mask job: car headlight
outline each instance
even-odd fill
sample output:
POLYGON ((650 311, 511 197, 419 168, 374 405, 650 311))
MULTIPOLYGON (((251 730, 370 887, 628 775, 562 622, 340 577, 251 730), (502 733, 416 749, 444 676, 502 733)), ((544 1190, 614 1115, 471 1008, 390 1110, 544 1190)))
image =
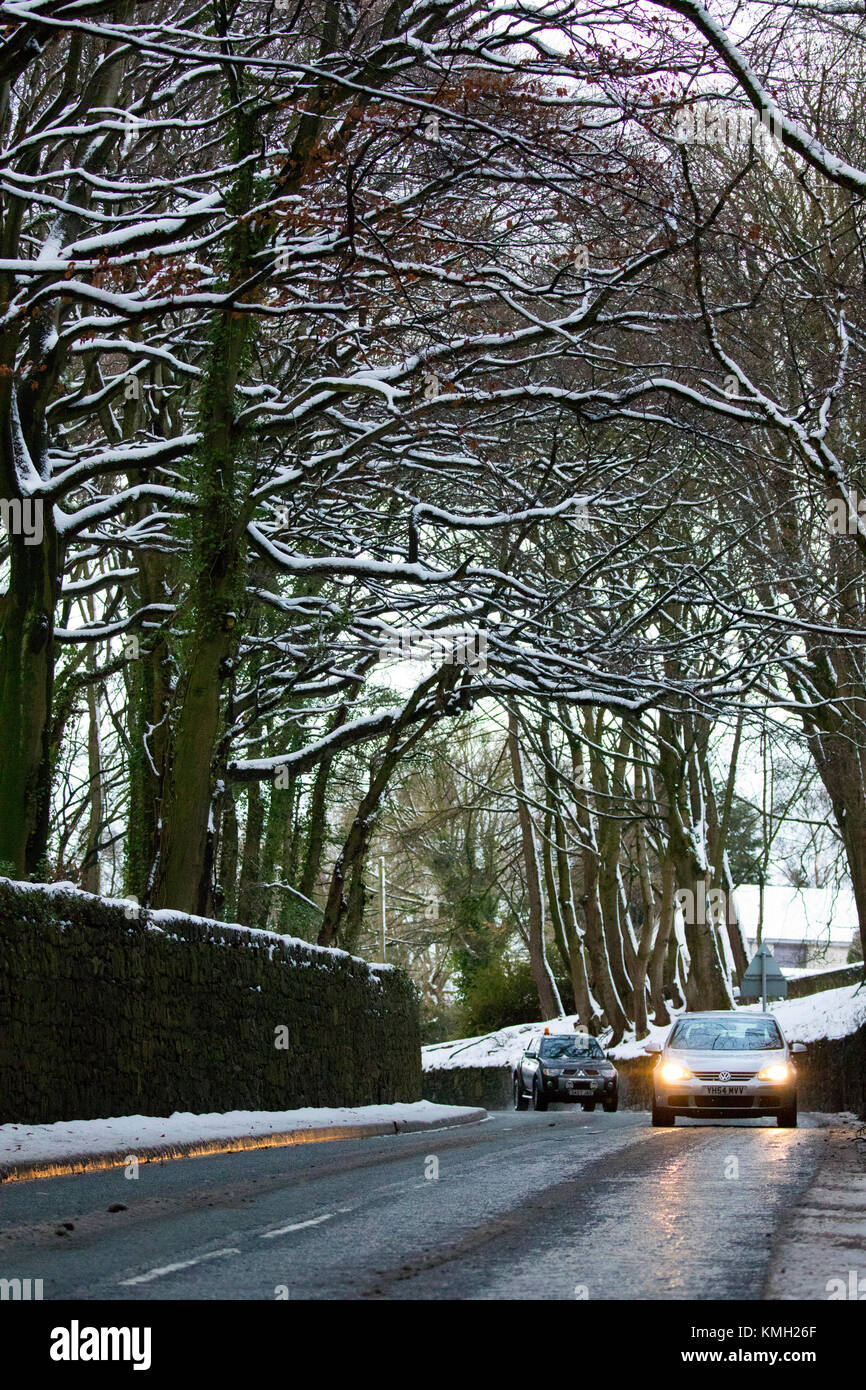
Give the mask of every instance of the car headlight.
POLYGON ((792 1074, 791 1069, 787 1063, 769 1065, 758 1073, 758 1079, 773 1082, 783 1082, 788 1080, 792 1074))
POLYGON ((544 1076, 550 1077, 554 1077, 558 1074, 556 1069, 542 1068, 542 1072, 544 1076))
POLYGON ((693 1074, 691 1070, 675 1062, 668 1062, 661 1066, 660 1074, 663 1080, 667 1082, 677 1082, 692 1078, 693 1074))

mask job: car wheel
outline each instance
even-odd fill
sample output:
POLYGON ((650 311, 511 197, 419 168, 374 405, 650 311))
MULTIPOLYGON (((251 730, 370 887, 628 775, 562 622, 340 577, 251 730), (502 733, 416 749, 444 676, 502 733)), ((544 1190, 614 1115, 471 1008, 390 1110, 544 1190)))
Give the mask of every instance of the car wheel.
POLYGON ((515 1073, 513 1084, 513 1102, 515 1111, 524 1111, 528 1109, 529 1102, 523 1091, 518 1075, 515 1073))
POLYGON ((584 1111, 589 1113, 594 1112, 597 1103, 593 1102, 586 1102, 582 1103, 582 1107, 584 1111))
POLYGON ((786 1106, 778 1113, 777 1120, 778 1127, 787 1128, 796 1128, 798 1123, 797 1102, 795 1095, 790 1105, 786 1106))
POLYGON ((532 1095, 532 1106, 533 1110, 543 1112, 548 1110, 548 1101, 541 1093, 537 1079, 533 1082, 532 1095))
POLYGON ((607 1113, 613 1113, 617 1111, 618 1107, 618 1092, 609 1100, 603 1101, 603 1110, 607 1113))
POLYGON ((652 1127, 673 1127, 675 1124, 675 1117, 671 1109, 663 1106, 659 1106, 653 1097, 652 1110, 652 1127))

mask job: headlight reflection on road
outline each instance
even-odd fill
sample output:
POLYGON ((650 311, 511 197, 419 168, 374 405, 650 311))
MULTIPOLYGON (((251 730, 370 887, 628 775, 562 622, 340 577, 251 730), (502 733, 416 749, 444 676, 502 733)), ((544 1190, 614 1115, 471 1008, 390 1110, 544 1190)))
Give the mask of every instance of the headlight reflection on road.
POLYGON ((670 1157, 656 1173, 649 1191, 641 1194, 641 1215, 658 1256, 658 1296, 678 1297, 685 1288, 686 1276, 680 1265, 681 1252, 687 1252, 701 1224, 700 1206, 694 1199, 693 1138, 688 1129, 678 1129, 675 1133, 680 1151, 670 1157))

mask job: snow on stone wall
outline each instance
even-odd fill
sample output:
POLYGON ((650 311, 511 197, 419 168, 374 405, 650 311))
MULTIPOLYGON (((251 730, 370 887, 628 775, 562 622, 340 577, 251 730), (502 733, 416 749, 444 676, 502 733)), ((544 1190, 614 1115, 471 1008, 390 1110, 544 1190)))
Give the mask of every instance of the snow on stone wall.
POLYGON ((151 914, 62 885, 24 885, 0 878, 0 1122, 37 1123, 137 1113, 167 1115, 175 1111, 281 1110, 307 1106, 348 1106, 419 1100, 421 1095, 419 1027, 415 988, 402 972, 294 939, 172 913, 151 914))

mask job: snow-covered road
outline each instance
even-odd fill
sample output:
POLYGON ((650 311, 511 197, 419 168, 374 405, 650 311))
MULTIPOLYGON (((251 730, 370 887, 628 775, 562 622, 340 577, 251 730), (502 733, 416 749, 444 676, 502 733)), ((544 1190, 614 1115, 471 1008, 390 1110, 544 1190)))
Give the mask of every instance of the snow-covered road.
MULTIPOLYGON (((45 1299, 442 1299, 760 1299, 770 1278, 774 1247, 836 1140, 826 1117, 803 1117, 801 1129, 788 1132, 757 1121, 682 1123, 672 1130, 653 1130, 643 1113, 604 1115, 553 1109, 547 1114, 498 1112, 486 1123, 442 1131, 221 1155, 142 1166, 133 1181, 121 1169, 4 1186, 3 1275, 44 1280, 45 1299)), ((798 1296, 826 1300, 824 1273, 798 1296)))

